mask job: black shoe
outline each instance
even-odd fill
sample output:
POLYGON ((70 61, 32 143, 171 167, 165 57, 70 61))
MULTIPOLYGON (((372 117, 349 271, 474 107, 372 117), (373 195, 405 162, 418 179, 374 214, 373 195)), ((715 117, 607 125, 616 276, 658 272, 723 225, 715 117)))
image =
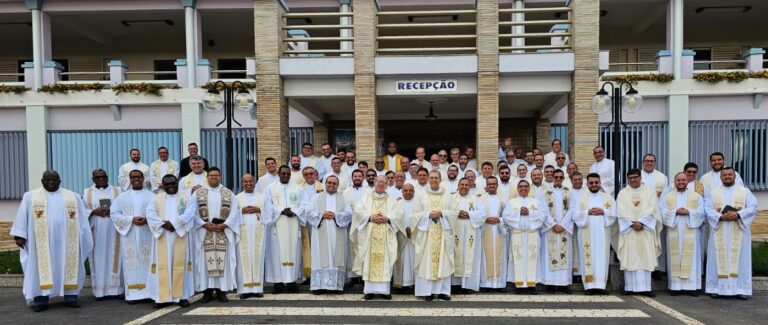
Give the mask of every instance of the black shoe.
POLYGON ((126 303, 129 305, 134 305, 138 303, 140 301, 138 300, 126 300, 126 303))
POLYGON ((374 299, 375 296, 376 295, 368 293, 370 294, 365 294, 364 296, 364 300, 369 301, 374 299))
POLYGON ((435 297, 432 295, 428 295, 430 296, 424 296, 424 300, 427 301, 433 301, 435 297))
POLYGON ((532 287, 528 288, 528 290, 529 294, 534 295, 538 295, 538 293, 536 287, 532 287))
POLYGON ((438 297, 439 300, 450 301, 451 299, 452 298, 448 295, 444 294, 439 294, 438 297))
POLYGON ((284 292, 285 290, 285 284, 281 283, 274 283, 272 290, 272 293, 275 294, 280 294, 284 292))
POLYGON ((494 290, 497 292, 500 293, 506 293, 507 291, 507 289, 505 288, 499 288, 494 290))
POLYGON ((292 293, 298 293, 299 291, 299 286, 296 284, 298 283, 289 283, 287 286, 287 292, 292 293))
POLYGON ((709 296, 713 299, 719 299, 722 297, 718 294, 712 294, 709 296))
POLYGON ((190 306, 190 302, 186 299, 183 299, 179 301, 178 305, 183 308, 186 308, 190 306))
POLYGON ((95 297, 93 298, 97 301, 104 301, 108 299, 108 297, 106 296, 102 296, 104 297, 95 297))
POLYGON ((656 297, 656 294, 651 291, 646 291, 648 292, 644 292, 641 294, 647 297, 651 297, 650 298, 656 297))
POLYGON ((555 293, 556 291, 555 287, 551 285, 546 285, 545 287, 545 291, 548 293, 555 293))
POLYGON ((249 294, 240 294, 239 297, 240 300, 246 300, 249 296, 249 294))
POLYGON ((563 286, 561 287, 560 288, 560 292, 567 294, 572 294, 572 290, 570 286, 563 286))
POLYGON ((678 290, 670 290, 670 295, 673 296, 680 296, 682 293, 682 291, 678 290))
POLYGON ((212 289, 208 289, 206 290, 205 290, 201 299, 200 298, 200 303, 204 303, 203 304, 210 302, 213 298, 213 291, 212 289))
POLYGON ((78 301, 73 301, 69 302, 67 302, 64 304, 68 307, 73 308, 81 308, 81 306, 78 301))
POLYGON ((263 293, 255 293, 250 295, 253 297, 258 298, 263 298, 263 293))
POLYGON ((219 290, 217 292, 217 298, 219 302, 228 302, 229 300, 227 297, 226 292, 219 290))
POLYGON ((626 296, 633 295, 634 293, 635 292, 631 292, 626 290, 622 290, 621 295, 626 296))
POLYGON ((697 297, 699 296, 699 292, 696 290, 691 290, 690 292, 689 290, 689 295, 693 297, 697 297))
POLYGON ((30 308, 35 312, 40 312, 45 310, 48 309, 48 305, 46 304, 40 304, 38 305, 32 305, 30 308))
POLYGON ((392 298, 391 294, 383 294, 385 295, 380 295, 380 299, 381 298, 384 300, 391 300, 392 298))
POLYGON ((482 293, 486 293, 490 291, 490 288, 480 288, 480 292, 482 293))
POLYGON ((575 275, 573 276, 572 277, 572 283, 581 283, 582 281, 582 279, 580 275, 575 275))
POLYGON ((168 306, 172 303, 154 303, 153 306, 154 309, 160 309, 168 306))
POLYGON ((600 289, 599 292, 603 295, 607 295, 605 296, 609 295, 609 291, 606 289, 600 289))
POLYGON ((521 288, 514 288, 514 293, 517 294, 521 294, 523 293, 523 289, 521 288))
POLYGON ((594 290, 595 289, 589 289, 585 290, 585 295, 590 296, 594 295, 596 294, 594 290))
POLYGON ((748 298, 744 295, 739 294, 739 295, 734 296, 737 298, 735 299, 742 300, 747 300, 748 298))

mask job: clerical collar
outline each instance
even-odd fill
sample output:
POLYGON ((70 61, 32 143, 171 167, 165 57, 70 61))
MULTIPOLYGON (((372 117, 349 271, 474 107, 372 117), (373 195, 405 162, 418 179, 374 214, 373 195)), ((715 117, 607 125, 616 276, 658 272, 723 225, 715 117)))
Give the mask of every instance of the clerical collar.
POLYGON ((562 189, 563 188, 561 184, 560 186, 553 185, 553 188, 556 189, 562 189))
POLYGON ((687 191, 688 189, 687 187, 682 189, 677 189, 678 194, 679 193, 683 193, 687 191))
POLYGON ((198 173, 199 172, 195 172, 193 171, 194 176, 195 175, 202 175, 202 174, 204 171, 205 170, 201 171, 198 173))
POLYGON ((137 189, 131 188, 131 190, 136 192, 144 190, 143 186, 141 189, 137 189))
POLYGON ((104 190, 110 187, 109 186, 108 184, 103 187, 100 187, 96 185, 94 185, 94 189, 95 188, 98 190, 104 190))
POLYGON ((397 153, 391 154, 390 152, 389 156, 394 158, 395 156, 396 158, 397 153))
POLYGON ((254 194, 255 192, 254 191, 248 192, 249 191, 244 191, 245 194, 250 195, 254 194))

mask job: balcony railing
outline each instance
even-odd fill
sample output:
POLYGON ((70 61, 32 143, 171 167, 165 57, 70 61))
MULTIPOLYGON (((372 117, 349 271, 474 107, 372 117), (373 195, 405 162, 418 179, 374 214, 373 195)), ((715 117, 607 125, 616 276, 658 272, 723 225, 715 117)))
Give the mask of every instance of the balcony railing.
POLYGON ((437 10, 423 11, 384 11, 378 12, 377 37, 378 44, 377 53, 388 55, 423 54, 474 54, 477 50, 476 40, 477 34, 476 10, 437 10))
POLYGON ((328 56, 351 56, 353 52, 352 44, 353 40, 352 34, 353 26, 352 22, 353 12, 316 12, 314 13, 288 13, 282 14, 286 24, 281 28, 285 33, 282 38, 283 45, 282 50, 282 55, 291 57, 328 56))
POLYGON ((570 39, 572 35, 571 28, 573 22, 571 18, 572 10, 570 6, 566 7, 557 7, 504 8, 499 8, 499 25, 501 29, 499 36, 499 52, 506 53, 548 52, 559 51, 569 51, 573 48, 570 39))

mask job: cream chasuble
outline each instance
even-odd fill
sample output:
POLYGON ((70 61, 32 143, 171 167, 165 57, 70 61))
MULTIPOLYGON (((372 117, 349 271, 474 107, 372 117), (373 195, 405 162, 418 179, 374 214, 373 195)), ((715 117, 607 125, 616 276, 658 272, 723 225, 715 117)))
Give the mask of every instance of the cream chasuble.
POLYGON ((204 186, 208 186, 207 176, 207 172, 204 171, 200 174, 196 174, 193 172, 191 172, 187 175, 179 180, 179 191, 185 191, 189 192, 194 186, 199 185, 204 186))
POLYGON ((578 213, 574 212, 572 215, 574 223, 578 226, 578 236, 580 252, 580 269, 585 289, 604 289, 607 282, 611 239, 611 227, 616 221, 616 204, 612 196, 603 192, 593 193, 588 191, 580 194, 578 206, 578 213), (592 208, 602 208, 604 215, 589 215, 587 211, 592 208))
POLYGON ((628 186, 621 190, 617 199, 617 215, 620 234, 619 233, 617 256, 621 263, 621 271, 635 271, 644 270, 650 272, 654 270, 658 262, 658 258, 661 254, 661 245, 659 237, 662 227, 661 220, 658 210, 658 201, 655 190, 651 189, 641 184, 637 189, 628 186), (631 228, 633 221, 637 221, 643 224, 643 231, 636 231, 631 228))
POLYGON ((265 246, 266 242, 265 226, 261 221, 261 213, 252 213, 246 214, 242 213, 242 209, 249 206, 258 207, 263 213, 265 209, 265 200, 264 195, 255 191, 251 193, 243 192, 239 193, 236 197, 239 206, 241 210, 242 218, 237 248, 237 269, 236 267, 238 290, 238 294, 253 293, 263 293, 263 287, 265 246))
POLYGON ((183 299, 187 299, 194 294, 194 285, 192 255, 192 248, 188 239, 194 225, 193 216, 184 213, 187 207, 188 197, 185 192, 179 192, 173 196, 162 192, 154 196, 151 204, 147 208, 147 219, 150 230, 154 238, 152 264, 149 279, 152 294, 151 298, 157 303, 177 302, 183 299), (162 227, 165 221, 169 221, 174 228, 173 232, 167 230, 162 227))
POLYGON ((489 287, 493 288, 506 287, 506 279, 508 272, 508 253, 509 240, 508 231, 503 224, 502 217, 504 207, 508 200, 505 196, 497 194, 491 195, 487 193, 483 193, 478 199, 482 204, 485 209, 484 213, 485 217, 481 226, 482 263, 479 272, 482 287, 489 287), (495 217, 499 218, 500 223, 492 225, 485 222, 488 217, 495 217))
POLYGON ((91 286, 95 297, 115 296, 123 293, 123 289, 120 249, 120 236, 117 232, 110 218, 91 215, 92 210, 102 207, 108 208, 117 198, 120 193, 119 187, 109 186, 100 189, 92 186, 84 190, 83 196, 86 207, 85 215, 90 216, 90 224, 93 236, 94 247, 89 259, 89 264, 91 276, 91 286))
POLYGON ((467 278, 476 276, 479 269, 475 270, 475 265, 481 265, 475 261, 481 258, 481 243, 479 242, 481 237, 482 227, 485 222, 486 210, 481 200, 468 194, 464 196, 457 192, 453 196, 452 201, 453 207, 449 210, 456 211, 457 217, 452 227, 454 234, 454 278, 467 278), (469 219, 458 219, 458 213, 463 210, 469 214, 469 219))
POLYGON ((311 230, 311 277, 310 290, 343 290, 344 284, 347 277, 346 256, 348 240, 348 227, 352 220, 353 213, 350 205, 344 198, 343 194, 338 192, 331 194, 324 192, 315 196, 309 203, 307 214, 307 223, 311 230), (323 214, 327 211, 334 212, 334 219, 324 219, 323 214))
POLYGON ((667 264, 670 290, 697 290, 701 288, 702 248, 699 230, 705 218, 703 197, 698 194, 693 190, 687 188, 682 192, 676 190, 666 193, 659 202, 660 212, 664 225, 668 227, 667 232, 667 264), (684 208, 688 210, 688 215, 677 215, 677 208, 684 208))
POLYGON ((178 177, 179 171, 179 167, 177 162, 173 160, 169 159, 163 161, 158 159, 158 160, 152 162, 149 169, 149 175, 144 175, 150 179, 151 187, 151 191, 155 192, 162 191, 162 178, 166 175, 171 174, 178 177))
POLYGON ((385 193, 372 192, 362 198, 361 202, 355 206, 355 213, 352 223, 352 229, 350 233, 350 243, 353 237, 357 248, 353 268, 354 273, 361 276, 365 282, 391 282, 393 266, 397 258, 397 243, 396 232, 405 230, 402 218, 402 213, 398 208, 397 200, 385 193), (390 219, 388 223, 382 224, 373 223, 370 218, 379 213, 390 219))
POLYGON ((413 234, 416 255, 415 262, 415 272, 418 277, 430 281, 441 280, 452 275, 454 271, 454 249, 455 241, 451 224, 455 224, 458 214, 458 210, 453 210, 452 197, 448 191, 440 186, 437 191, 427 187, 417 202, 417 210, 424 212, 419 215, 412 215, 411 223, 414 227, 413 234), (428 216, 433 211, 438 211, 442 213, 442 218, 434 220, 428 216))
POLYGON ((533 287, 539 280, 538 272, 540 239, 539 232, 547 216, 546 209, 541 201, 531 197, 519 196, 506 202, 502 215, 502 219, 506 228, 510 231, 509 269, 507 279, 514 283, 516 288, 522 288, 533 287), (525 206, 529 211, 529 215, 522 215, 520 209, 525 206))

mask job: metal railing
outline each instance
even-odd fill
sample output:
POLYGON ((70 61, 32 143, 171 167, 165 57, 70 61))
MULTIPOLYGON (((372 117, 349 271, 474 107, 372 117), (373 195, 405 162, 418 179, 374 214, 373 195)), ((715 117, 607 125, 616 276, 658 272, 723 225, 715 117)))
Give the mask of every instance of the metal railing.
POLYGON ((352 32, 353 26, 352 22, 353 12, 316 12, 314 13, 288 13, 282 14, 286 24, 282 27, 283 32, 282 42, 286 45, 282 47, 282 55, 291 57, 324 56, 353 55, 352 45, 353 41, 352 32), (304 19, 304 24, 291 24, 289 20, 300 20, 304 19), (313 24, 312 19, 318 19, 323 23, 313 24), (327 22, 334 19, 339 19, 335 22, 327 22))
POLYGON ((26 131, 0 131, 0 150, 3 154, 0 157, 0 189, 0 200, 21 199, 23 195, 28 189, 27 170, 28 172, 27 153, 26 131))
MULTIPOLYGON (((599 130, 599 143, 604 148, 608 158, 612 159, 619 165, 620 181, 622 183, 617 185, 617 190, 625 186, 626 177, 622 176, 630 169, 635 168, 642 169, 642 158, 646 153, 650 153, 654 154, 658 157, 663 157, 667 155, 668 139, 668 122, 630 122, 621 127, 620 136, 620 157, 611 157, 613 145, 613 126, 609 123, 600 123, 599 130)), ((663 173, 667 174, 668 168, 667 163, 667 159, 661 158, 657 160, 657 169, 663 173)), ((673 166, 675 171, 683 166, 673 166)))
POLYGON ((506 8, 499 8, 500 19, 499 24, 503 31, 499 35, 499 51, 503 53, 549 52, 556 51, 572 51, 572 45, 570 41, 573 20, 571 19, 572 7, 557 7, 506 8))
POLYGON ((418 53, 419 54, 474 54, 477 50, 476 40, 477 36, 476 10, 423 10, 419 11, 382 11, 377 13, 380 22, 376 24, 377 30, 378 54, 392 54, 397 55, 418 53), (448 21, 440 22, 415 22, 416 18, 425 17, 439 20, 441 16, 448 17, 448 21))

